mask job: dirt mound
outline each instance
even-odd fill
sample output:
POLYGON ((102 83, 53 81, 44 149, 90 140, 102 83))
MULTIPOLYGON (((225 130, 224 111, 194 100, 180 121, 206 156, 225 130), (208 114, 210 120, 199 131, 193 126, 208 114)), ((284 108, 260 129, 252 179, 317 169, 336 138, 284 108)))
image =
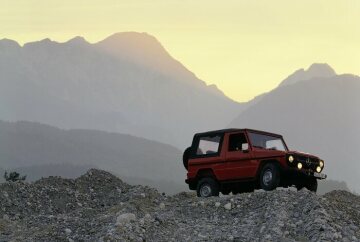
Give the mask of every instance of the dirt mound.
POLYGON ((170 197, 160 194, 154 189, 142 186, 130 186, 108 172, 93 169, 77 179, 65 179, 58 177, 49 177, 33 183, 4 183, 0 185, 0 241, 16 240, 21 241, 133 241, 261 241, 300 241, 304 240, 317 241, 341 240, 346 241, 360 241, 360 197, 343 191, 335 191, 322 196, 318 196, 304 189, 298 192, 294 189, 280 189, 270 192, 259 191, 231 196, 225 196, 206 199, 198 198, 192 193, 181 193, 170 197))

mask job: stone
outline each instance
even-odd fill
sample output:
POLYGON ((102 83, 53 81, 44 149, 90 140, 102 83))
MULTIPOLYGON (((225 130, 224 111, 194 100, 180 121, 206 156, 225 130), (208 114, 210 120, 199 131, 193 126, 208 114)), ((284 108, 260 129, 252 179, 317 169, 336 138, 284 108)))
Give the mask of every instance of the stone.
POLYGON ((293 186, 292 186, 288 188, 288 190, 293 192, 297 192, 297 188, 293 186))
POLYGON ((232 204, 230 203, 228 203, 224 205, 224 208, 227 210, 231 210, 232 206, 232 204))
POLYGON ((266 192, 262 189, 258 189, 253 192, 257 193, 262 193, 266 192))
POLYGON ((72 233, 71 229, 67 228, 65 230, 66 235, 70 235, 72 233))
POLYGON ((269 234, 267 234, 267 236, 266 234, 264 238, 269 240, 270 239, 273 237, 269 234))
POLYGON ((136 220, 136 215, 132 213, 124 213, 126 214, 121 214, 117 217, 116 221, 116 225, 123 225, 136 220))

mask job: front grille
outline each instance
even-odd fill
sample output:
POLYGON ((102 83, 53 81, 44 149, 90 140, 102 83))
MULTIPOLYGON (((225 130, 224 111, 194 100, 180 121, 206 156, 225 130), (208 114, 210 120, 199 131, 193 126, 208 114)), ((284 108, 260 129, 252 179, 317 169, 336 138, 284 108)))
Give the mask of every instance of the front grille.
POLYGON ((299 156, 298 158, 297 156, 297 160, 302 163, 304 169, 309 169, 315 171, 316 171, 316 168, 319 164, 319 159, 315 158, 312 158, 303 156, 299 156))

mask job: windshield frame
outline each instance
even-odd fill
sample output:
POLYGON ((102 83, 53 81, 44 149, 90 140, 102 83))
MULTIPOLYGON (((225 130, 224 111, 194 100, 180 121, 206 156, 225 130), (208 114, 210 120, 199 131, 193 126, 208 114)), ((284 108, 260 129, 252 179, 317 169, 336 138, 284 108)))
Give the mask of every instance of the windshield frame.
POLYGON ((249 143, 251 147, 251 149, 258 149, 272 151, 281 151, 285 152, 289 151, 288 147, 282 136, 280 135, 264 132, 260 132, 253 130, 248 130, 247 132, 247 136, 249 143), (282 140, 281 141, 283 145, 285 150, 275 150, 264 148, 259 148, 253 145, 253 141, 250 135, 252 134, 261 135, 262 135, 276 138, 280 140, 282 140))

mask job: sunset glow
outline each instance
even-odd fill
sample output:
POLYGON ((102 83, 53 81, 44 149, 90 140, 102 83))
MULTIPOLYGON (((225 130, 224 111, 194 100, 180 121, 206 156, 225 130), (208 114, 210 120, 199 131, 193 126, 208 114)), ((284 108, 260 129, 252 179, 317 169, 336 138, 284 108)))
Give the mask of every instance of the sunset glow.
POLYGON ((332 0, 312 1, 291 1, 285 0, 265 1, 240 1, 236 0, 224 1, 199 0, 195 1, 163 0, 108 0, 104 1, 96 0, 84 1, 58 0, 54 1, 26 0, 15 1, 9 0, 0 0, 0 37, 16 40, 21 44, 46 38, 62 42, 79 35, 91 42, 97 42, 116 32, 131 31, 146 32, 156 37, 172 55, 200 78, 209 84, 215 84, 228 96, 237 101, 246 101, 257 95, 275 88, 281 81, 298 68, 306 68, 314 62, 328 63, 339 73, 352 73, 360 76, 360 1, 336 1, 332 0))

